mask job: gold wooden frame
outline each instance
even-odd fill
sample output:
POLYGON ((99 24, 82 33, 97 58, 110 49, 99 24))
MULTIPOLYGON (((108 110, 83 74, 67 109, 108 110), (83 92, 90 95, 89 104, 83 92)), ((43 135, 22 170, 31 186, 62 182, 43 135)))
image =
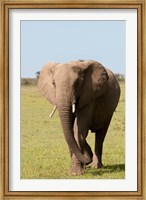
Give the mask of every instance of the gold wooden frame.
POLYGON ((0 120, 1 124, 0 139, 0 145, 1 149, 0 154, 0 199, 43 199, 73 199, 71 198, 80 199, 91 199, 89 198, 98 199, 127 199, 131 200, 146 199, 146 173, 144 169, 146 169, 146 155, 144 146, 146 145, 146 138, 144 134, 146 128, 144 123, 145 117, 145 110, 146 103, 145 101, 146 93, 144 90, 144 86, 146 83, 145 79, 146 67, 146 60, 144 56, 146 53, 146 35, 144 31, 144 28, 146 17, 144 6, 145 6, 145 0, 90 0, 92 1, 84 0, 69 0, 53 0, 45 0, 41 1, 37 0, 26 0, 22 1, 18 0, 1 0, 0 5, 1 17, 2 19, 0 23, 1 30, 0 39, 0 50, 1 48, 0 57, 0 87, 1 91, 0 96, 0 100, 1 116, 0 120), (8 127, 8 61, 8 53, 9 43, 8 38, 9 34, 8 21, 8 13, 10 8, 65 8, 116 8, 114 9, 123 8, 129 9, 133 8, 137 9, 138 13, 138 79, 138 188, 137 192, 38 192, 10 192, 8 186, 9 186, 8 163, 9 144, 8 127))

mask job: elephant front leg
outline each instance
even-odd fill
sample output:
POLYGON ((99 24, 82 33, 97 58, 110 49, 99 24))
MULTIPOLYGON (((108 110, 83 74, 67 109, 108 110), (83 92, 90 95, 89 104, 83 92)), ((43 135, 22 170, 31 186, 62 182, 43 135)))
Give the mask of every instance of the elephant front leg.
POLYGON ((77 175, 75 176, 82 175, 84 174, 84 166, 82 162, 78 160, 76 156, 73 154, 71 160, 72 160, 71 163, 72 161, 71 166, 71 175, 77 175))
MULTIPOLYGON (((84 173, 85 167, 87 164, 85 164, 79 161, 75 155, 71 153, 71 157, 72 161, 71 171, 73 175, 82 175, 84 173)), ((85 139, 83 143, 83 148, 81 148, 83 153, 84 155, 85 156, 90 158, 91 162, 89 163, 88 163, 89 165, 92 161, 93 154, 91 149, 87 142, 86 141, 85 139)), ((79 146, 81 147, 81 145, 79 146)))
MULTIPOLYGON (((84 140, 85 142, 85 135, 87 135, 87 130, 86 130, 82 128, 82 129, 77 126, 77 119, 75 119, 74 126, 74 136, 77 143, 81 152, 84 153, 85 144, 84 140)), ((70 150, 71 160, 71 174, 74 175, 82 175, 84 172, 84 164, 79 160, 78 159, 75 155, 76 154, 73 154, 70 150)))

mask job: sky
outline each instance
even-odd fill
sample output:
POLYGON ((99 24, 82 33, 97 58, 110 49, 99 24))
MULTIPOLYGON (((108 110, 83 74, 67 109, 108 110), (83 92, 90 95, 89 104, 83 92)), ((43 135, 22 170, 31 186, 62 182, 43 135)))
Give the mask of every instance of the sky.
POLYGON ((36 20, 32 21, 21 21, 21 78, 36 78, 36 72, 41 70, 44 65, 50 61, 63 63, 75 60, 87 60, 89 59, 96 60, 101 63, 106 67, 110 69, 115 73, 125 74, 126 56, 126 21, 101 21, 97 20, 93 21, 47 21, 41 21, 36 20))

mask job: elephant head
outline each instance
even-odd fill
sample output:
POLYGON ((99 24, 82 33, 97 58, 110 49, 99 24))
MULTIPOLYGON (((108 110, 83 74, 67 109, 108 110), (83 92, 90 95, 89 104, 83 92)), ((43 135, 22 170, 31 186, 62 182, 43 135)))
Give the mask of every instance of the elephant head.
POLYGON ((65 138, 69 147, 81 162, 86 163, 92 162, 91 160, 83 155, 80 150, 74 138, 73 126, 72 121, 72 105, 75 104, 75 114, 93 101, 99 96, 105 93, 107 85, 108 79, 108 75, 104 67, 99 63, 95 61, 89 61, 75 61, 63 64, 57 63, 50 63, 46 64, 42 70, 38 82, 38 87, 40 91, 47 99, 52 104, 57 106, 65 138))

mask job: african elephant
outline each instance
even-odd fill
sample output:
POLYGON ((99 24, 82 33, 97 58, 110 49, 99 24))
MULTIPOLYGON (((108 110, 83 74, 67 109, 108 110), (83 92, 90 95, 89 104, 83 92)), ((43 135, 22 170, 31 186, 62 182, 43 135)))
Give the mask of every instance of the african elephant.
POLYGON ((80 175, 84 173, 85 166, 93 161, 92 165, 96 168, 100 168, 103 166, 102 161, 102 154, 103 142, 112 117, 113 113, 117 106, 119 100, 120 94, 120 88, 118 83, 114 75, 110 70, 105 68, 99 62, 91 60, 82 60, 78 61, 74 61, 67 63, 61 63, 50 62, 44 66, 40 73, 40 76, 38 82, 38 87, 42 95, 46 97, 49 102, 57 107, 63 130, 66 141, 69 147, 72 162, 71 167, 71 173, 75 175, 80 175), (86 140, 87 135, 89 130, 95 133, 95 151, 94 156, 89 145, 86 140), (74 106, 72 111, 72 105, 74 106))

